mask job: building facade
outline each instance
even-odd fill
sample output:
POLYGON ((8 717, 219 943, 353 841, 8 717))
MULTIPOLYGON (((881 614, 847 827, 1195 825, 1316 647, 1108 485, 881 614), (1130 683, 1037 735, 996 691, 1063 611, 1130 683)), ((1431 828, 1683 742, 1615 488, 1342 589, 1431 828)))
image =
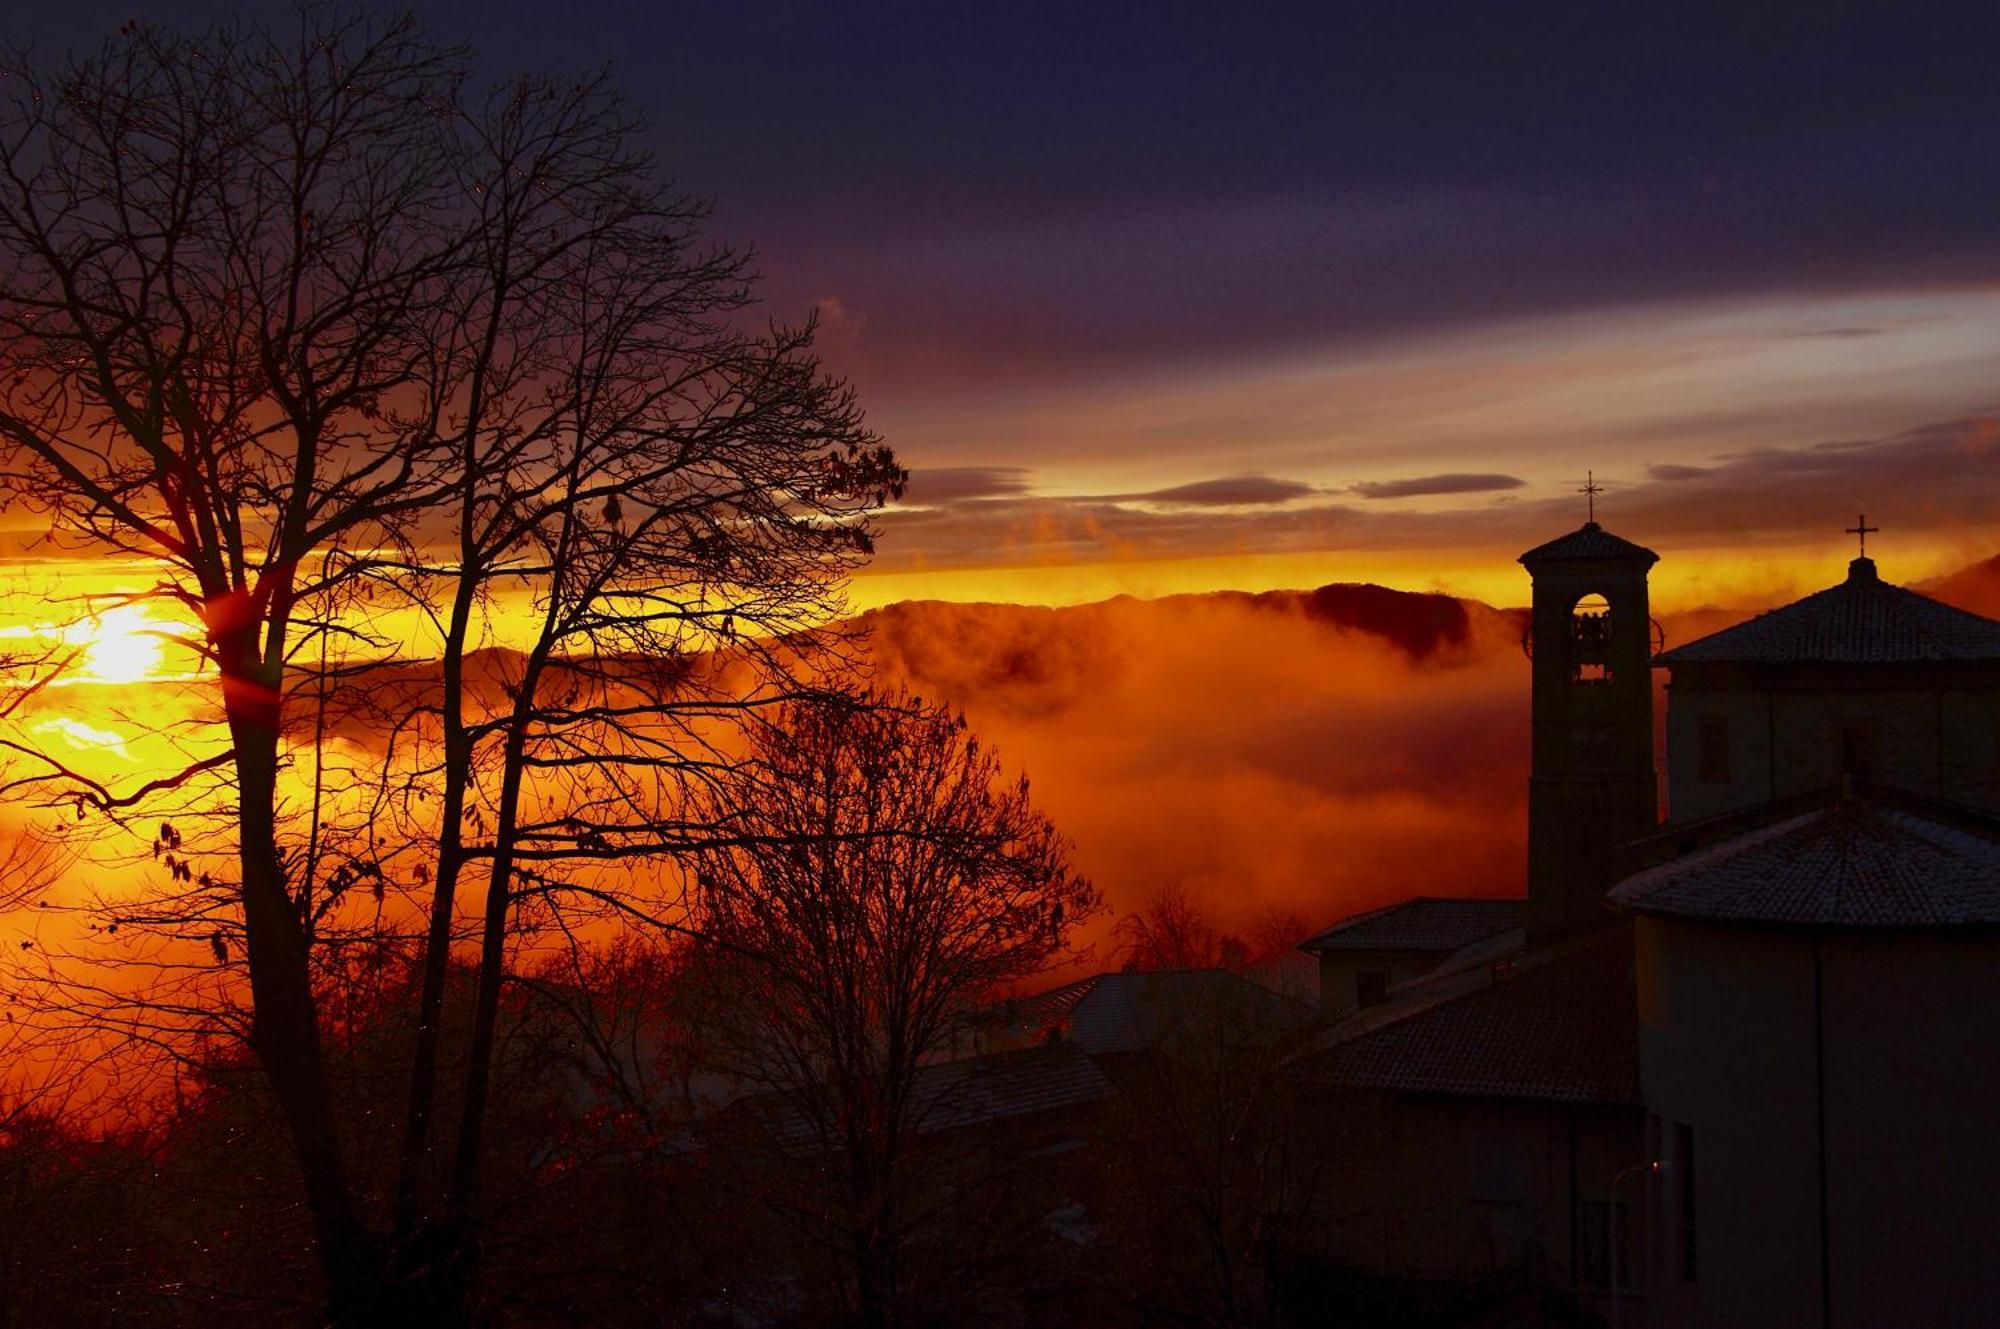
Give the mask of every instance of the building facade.
POLYGON ((2000 1228, 2000 1039, 1984 1006, 2000 972, 2000 625, 1888 583, 1864 556, 1835 587, 1662 654, 1647 609, 1646 577, 1657 556, 1590 523, 1521 556, 1532 579, 1532 764, 1526 901, 1421 899, 1336 923, 1307 943, 1330 981, 1328 1028, 1304 1073, 1348 1099, 1357 1152, 1350 1213, 1327 1236, 1335 1259, 1382 1277, 1472 1287, 1504 1277, 1542 1297, 1514 1323, 1607 1322, 1659 1327, 2000 1324, 2000 1270, 1983 1254, 2000 1228), (1669 669, 1665 791, 1653 770, 1652 666, 1669 669), (1510 904, 1525 927, 1498 927, 1510 904))

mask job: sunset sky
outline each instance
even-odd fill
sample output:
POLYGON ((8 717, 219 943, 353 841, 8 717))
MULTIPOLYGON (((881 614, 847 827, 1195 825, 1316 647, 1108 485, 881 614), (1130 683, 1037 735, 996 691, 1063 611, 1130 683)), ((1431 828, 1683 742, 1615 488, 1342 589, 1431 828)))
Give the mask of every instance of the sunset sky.
MULTIPOLYGON (((581 69, 609 60, 684 186, 716 200, 715 237, 756 246, 773 315, 821 314, 829 363, 856 382, 872 420, 916 473, 857 603, 923 596, 1056 603, 1113 595, 1370 579, 1519 603, 1526 585, 1511 555, 1582 518, 1576 483, 1595 471, 1607 524, 1668 554, 1655 583, 1663 603, 1754 602, 1835 579, 1852 543, 1840 530, 1867 509, 1887 577, 1913 582, 2000 549, 2000 180, 1991 152, 2000 126, 2000 11, 1990 6, 1667 6, 1648 19, 1590 4, 1238 6, 453 3, 419 7, 439 34, 473 38, 488 69, 581 69)), ((14 36, 48 49, 92 40, 132 15, 191 22, 233 5, 81 0, 10 21, 14 36)))

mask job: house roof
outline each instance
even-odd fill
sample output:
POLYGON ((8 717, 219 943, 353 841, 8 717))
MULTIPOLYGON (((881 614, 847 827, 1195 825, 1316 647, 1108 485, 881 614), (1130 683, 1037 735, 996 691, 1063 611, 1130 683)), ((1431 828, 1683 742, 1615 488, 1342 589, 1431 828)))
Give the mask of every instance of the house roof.
POLYGON ((1092 1056, 1149 1050, 1173 1033, 1188 1017, 1221 1009, 1279 1021, 1307 1022, 1312 1012, 1295 1001, 1225 969, 1184 969, 1180 970, 1104 972, 1031 997, 1016 999, 1011 1005, 1012 1024, 1028 1040, 1057 1036, 1092 1056))
POLYGON ((1944 604, 1880 579, 1872 559, 1852 559, 1846 581, 1786 606, 1660 654, 1660 664, 1761 663, 1891 664, 2000 659, 2000 623, 1944 604))
POLYGON ((1350 916, 1300 944, 1299 949, 1314 954, 1343 950, 1436 952, 1446 954, 1525 924, 1526 899, 1496 899, 1417 897, 1383 908, 1350 916))
POLYGON ((1303 1068, 1313 1081, 1348 1088, 1576 1103, 1637 1103, 1637 1027, 1629 930, 1613 927, 1584 939, 1516 956, 1511 970, 1481 984, 1347 1033, 1337 1025, 1325 1046, 1303 1068))
POLYGON ((1642 559, 1648 565, 1658 561, 1658 556, 1654 551, 1605 531, 1596 521, 1589 521, 1575 531, 1535 547, 1520 555, 1517 561, 1525 565, 1561 561, 1588 561, 1642 559))
POLYGON ((1745 923, 1838 928, 1886 928, 2000 925, 2000 837, 1994 826, 1975 816, 1942 819, 1865 798, 1847 797, 1719 841, 1623 880, 1608 893, 1612 904, 1632 912, 1745 923))
MULTIPOLYGON (((1058 1043, 998 1056, 974 1057, 933 1063, 918 1071, 911 1093, 911 1124, 921 1133, 951 1130, 1046 1112, 1096 1100, 1109 1092, 1110 1083, 1100 1068, 1080 1049, 1058 1043)), ((838 1143, 837 1123, 815 1120, 816 1099, 773 1090, 746 1101, 745 1106, 772 1140, 789 1151, 831 1147, 838 1143)))

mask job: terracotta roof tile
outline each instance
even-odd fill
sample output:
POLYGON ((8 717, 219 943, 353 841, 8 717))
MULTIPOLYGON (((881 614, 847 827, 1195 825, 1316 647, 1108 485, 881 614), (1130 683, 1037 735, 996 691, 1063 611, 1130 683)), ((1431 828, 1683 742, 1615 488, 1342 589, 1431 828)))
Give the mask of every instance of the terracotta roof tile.
MULTIPOLYGON (((994 1057, 968 1058, 936 1063, 920 1069, 912 1087, 911 1124, 920 1133, 952 1130, 1071 1107, 1099 1099, 1110 1091, 1110 1081, 1093 1061, 1075 1046, 1056 1044, 994 1057)), ((772 1141, 788 1151, 810 1151, 838 1147, 839 1134, 834 1123, 819 1119, 815 1109, 824 1103, 813 1097, 798 1098, 780 1089, 745 1100, 743 1106, 772 1141)))
POLYGON ((1497 899, 1420 897, 1347 918, 1300 944, 1300 950, 1315 954, 1339 950, 1394 950, 1448 953, 1523 925, 1526 917, 1526 899, 1497 899))
POLYGON ((1881 664, 2000 659, 2000 623, 1941 603, 1879 579, 1872 559, 1855 559, 1846 581, 1793 603, 1660 654, 1658 662, 1669 666, 1710 663, 1776 663, 1881 664))
POLYGON ((1612 904, 1630 911, 1749 923, 1835 927, 1915 927, 2000 925, 2000 839, 1989 833, 1861 799, 1847 799, 1725 839, 1626 879, 1609 892, 1612 904))
POLYGON ((1311 1079, 1348 1088, 1549 1101, 1626 1104, 1638 1101, 1637 1032, 1630 930, 1613 927, 1579 944, 1520 956, 1512 973, 1343 1039, 1336 1025, 1333 1041, 1304 1067, 1311 1079))
POLYGON ((1658 561, 1658 555, 1654 551, 1605 531, 1598 523, 1592 520, 1573 532, 1533 548, 1518 557, 1522 565, 1559 561, 1584 561, 1643 558, 1648 564, 1658 561))

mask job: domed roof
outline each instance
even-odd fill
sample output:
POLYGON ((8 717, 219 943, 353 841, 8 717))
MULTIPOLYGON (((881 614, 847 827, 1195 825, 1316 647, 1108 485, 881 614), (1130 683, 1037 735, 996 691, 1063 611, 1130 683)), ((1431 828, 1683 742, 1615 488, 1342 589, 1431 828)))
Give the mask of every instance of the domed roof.
POLYGON ((1607 894, 1611 904, 1632 912, 1741 923, 1848 928, 2000 926, 2000 841, 1987 821, 1967 815, 1941 819, 1864 798, 1847 797, 1729 838, 1625 879, 1607 894))
POLYGON ((2000 660, 2000 624, 1881 580, 1872 558, 1853 559, 1846 581, 1798 601, 1660 654, 1657 662, 1668 666, 1714 663, 1804 663, 1859 664, 2000 660))

